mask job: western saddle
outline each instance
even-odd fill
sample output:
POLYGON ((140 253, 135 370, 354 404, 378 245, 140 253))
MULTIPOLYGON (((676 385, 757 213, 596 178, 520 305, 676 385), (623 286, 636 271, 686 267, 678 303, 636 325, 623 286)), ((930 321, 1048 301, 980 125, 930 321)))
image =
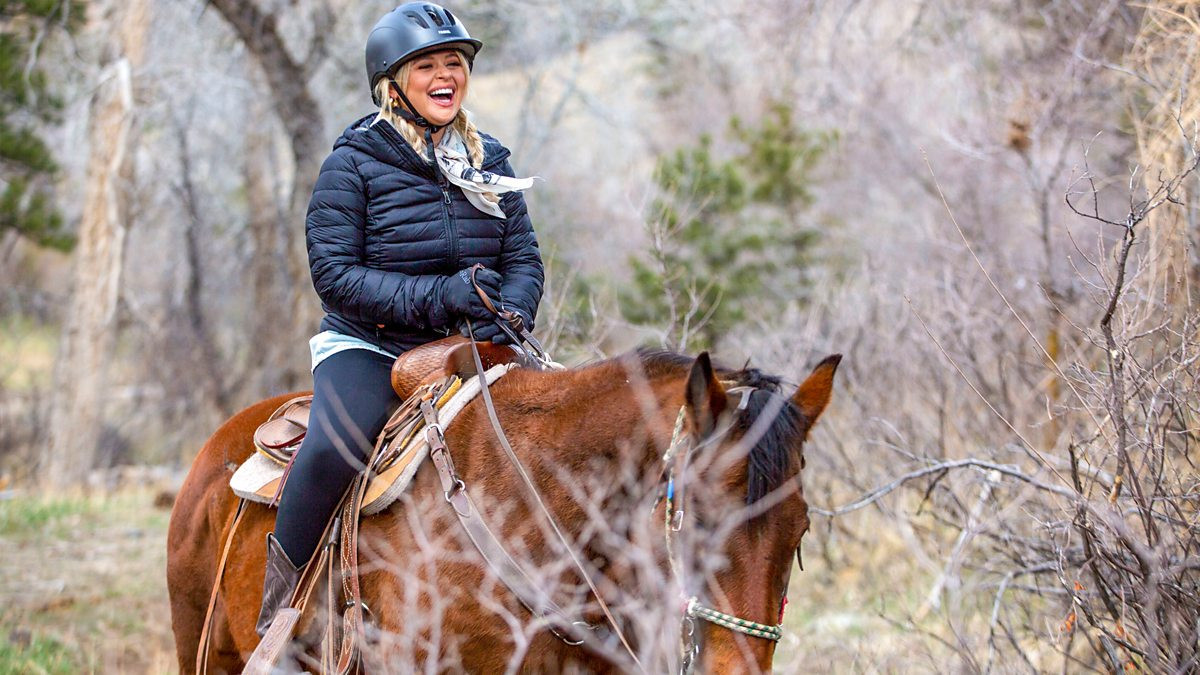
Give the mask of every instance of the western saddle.
MULTIPOLYGON (((476 374, 469 341, 466 337, 454 336, 419 346, 400 355, 393 365, 391 372, 391 385, 401 401, 407 401, 420 386, 451 375, 457 375, 464 380, 476 374)), ((254 441, 258 450, 280 464, 286 465, 299 447, 306 433, 309 423, 312 395, 308 394, 287 401, 254 433, 254 441)), ((485 371, 497 365, 513 363, 527 367, 519 353, 505 346, 488 343, 476 343, 485 371)))

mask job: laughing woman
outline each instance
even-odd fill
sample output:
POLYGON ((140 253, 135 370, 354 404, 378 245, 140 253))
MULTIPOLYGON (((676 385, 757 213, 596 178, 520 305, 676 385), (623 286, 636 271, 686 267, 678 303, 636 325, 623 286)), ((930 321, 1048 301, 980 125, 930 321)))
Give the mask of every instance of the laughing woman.
POLYGON ((532 328, 543 286, 544 270, 522 193, 533 181, 514 177, 507 148, 477 130, 463 106, 475 57, 482 46, 453 14, 436 4, 416 2, 402 5, 380 19, 366 41, 366 69, 372 98, 380 110, 353 123, 337 140, 317 179, 305 222, 312 280, 326 312, 319 333, 311 339, 314 385, 311 424, 283 489, 274 533, 269 536, 263 599, 257 629, 262 636, 277 611, 289 600, 331 514, 372 447, 372 441, 400 402, 390 386, 390 367, 398 354, 471 325, 477 340, 507 341, 469 282, 468 269, 478 263, 487 267, 476 274, 476 282, 532 328))

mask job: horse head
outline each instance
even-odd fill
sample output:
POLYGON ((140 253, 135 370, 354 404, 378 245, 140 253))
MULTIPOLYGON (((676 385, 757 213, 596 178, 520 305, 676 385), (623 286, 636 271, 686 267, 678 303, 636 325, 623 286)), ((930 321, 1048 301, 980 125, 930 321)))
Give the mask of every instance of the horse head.
POLYGON ((715 371, 707 354, 701 354, 694 362, 687 377, 683 408, 669 454, 668 514, 664 514, 673 570, 686 598, 684 646, 706 672, 769 672, 783 614, 793 558, 800 562, 800 542, 810 523, 799 474, 804 466, 803 444, 831 398, 833 376, 842 357, 836 354, 821 361, 793 394, 781 393, 779 379, 754 370, 715 371), (682 428, 687 441, 680 441, 682 428))

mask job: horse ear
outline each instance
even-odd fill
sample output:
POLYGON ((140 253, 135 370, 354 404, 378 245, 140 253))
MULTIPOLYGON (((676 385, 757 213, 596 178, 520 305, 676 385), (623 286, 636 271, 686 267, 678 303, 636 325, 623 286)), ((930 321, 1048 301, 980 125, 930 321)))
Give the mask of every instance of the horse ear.
POLYGON ((725 390, 716 378, 707 352, 702 352, 697 358, 692 367, 688 379, 685 397, 698 437, 703 437, 711 433, 719 416, 726 409, 727 401, 725 390))
POLYGON ((833 377, 842 358, 842 354, 834 354, 822 360, 800 386, 792 398, 793 402, 801 412, 807 420, 810 428, 814 425, 830 401, 832 391, 833 377))

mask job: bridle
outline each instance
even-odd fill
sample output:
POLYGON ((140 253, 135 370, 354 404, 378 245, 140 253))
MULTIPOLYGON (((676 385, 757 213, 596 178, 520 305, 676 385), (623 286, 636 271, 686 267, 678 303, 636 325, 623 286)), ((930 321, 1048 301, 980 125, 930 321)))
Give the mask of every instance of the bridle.
MULTIPOLYGON (((749 636, 777 642, 783 637, 782 624, 774 625, 763 624, 722 612, 701 603, 698 596, 690 595, 685 566, 680 563, 675 535, 683 530, 685 509, 683 509, 688 466, 694 452, 701 447, 719 442, 731 431, 732 424, 727 422, 697 443, 692 441, 691 435, 686 430, 686 407, 681 407, 675 421, 671 441, 663 457, 663 492, 654 507, 665 500, 664 532, 670 569, 683 592, 685 601, 680 634, 680 646, 681 672, 689 673, 699 653, 700 645, 695 638, 695 620, 702 620, 729 630, 749 636)), ((726 394, 740 394, 741 398, 737 410, 746 410, 755 387, 737 386, 726 390, 726 394)), ((784 600, 786 604, 786 586, 784 600)))
MULTIPOLYGON (((731 424, 725 425, 696 444, 685 430, 686 409, 681 407, 676 420, 671 441, 663 457, 664 490, 654 505, 666 500, 664 531, 670 569, 681 589, 688 589, 687 580, 677 559, 673 534, 682 531, 684 519, 684 499, 686 468, 693 453, 701 447, 717 442, 730 432, 731 424)), ((559 529, 555 519, 542 502, 539 494, 513 451, 497 418, 471 325, 468 321, 467 328, 473 359, 481 381, 481 393, 488 416, 498 439, 538 506, 561 541, 631 659, 644 672, 646 672, 584 567, 559 529)), ((699 652, 699 643, 694 640, 696 619, 755 638, 777 641, 782 638, 782 625, 766 625, 719 611, 701 603, 698 596, 685 597, 680 629, 681 672, 689 673, 699 652)), ((491 299, 475 280, 475 273, 484 266, 476 264, 470 271, 471 281, 487 309, 494 313, 497 325, 512 339, 514 347, 527 358, 545 365, 552 363, 544 350, 523 325, 519 313, 497 309, 491 299)), ((728 389, 725 393, 742 395, 737 410, 746 410, 755 387, 740 386, 728 389)), ((580 644, 555 631, 557 635, 569 644, 580 644)), ((585 623, 574 622, 590 629, 585 623)))

